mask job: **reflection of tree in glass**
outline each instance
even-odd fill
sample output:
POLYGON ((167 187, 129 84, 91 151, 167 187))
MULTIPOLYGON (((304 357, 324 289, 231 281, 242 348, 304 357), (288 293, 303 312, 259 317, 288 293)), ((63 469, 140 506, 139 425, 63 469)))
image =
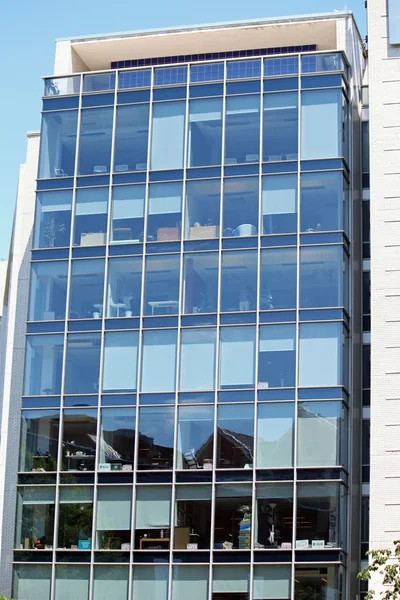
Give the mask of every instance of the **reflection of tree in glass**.
POLYGON ((76 503, 70 504, 61 504, 60 509, 59 538, 59 547, 71 547, 71 545, 78 545, 78 539, 90 539, 92 531, 92 517, 93 509, 92 504, 87 503, 83 504, 76 503))
POLYGON ((321 587, 317 587, 313 585, 309 585, 300 583, 296 583, 295 594, 295 600, 325 600, 325 590, 321 587))

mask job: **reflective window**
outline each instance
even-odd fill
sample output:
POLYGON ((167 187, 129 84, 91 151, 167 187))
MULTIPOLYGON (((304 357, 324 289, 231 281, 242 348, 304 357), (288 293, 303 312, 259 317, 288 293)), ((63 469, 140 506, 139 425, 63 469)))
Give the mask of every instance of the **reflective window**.
POLYGON ((50 178, 70 176, 74 175, 75 166, 76 144, 78 115, 78 111, 68 111, 62 112, 58 111, 53 113, 44 113, 42 119, 42 125, 40 139, 40 148, 39 167, 38 178, 50 178))
POLYGON ((136 242, 143 241, 144 227, 145 186, 139 185, 134 186, 121 186, 113 187, 112 204, 112 221, 111 242, 115 243, 122 242, 136 242))
POLYGON ((45 96, 58 95, 68 95, 79 94, 81 77, 79 75, 75 76, 56 78, 49 78, 45 80, 45 96))
POLYGON ((217 447, 217 467, 222 468, 249 468, 253 467, 254 453, 254 405, 229 404, 218 407, 217 447))
POLYGON ((225 179, 224 186, 223 209, 223 236, 247 236, 256 235, 258 231, 259 190, 259 177, 241 177, 237 178, 225 179))
POLYGON ((128 257, 126 258, 113 258, 109 260, 107 295, 107 317, 128 317, 140 314, 142 271, 142 257, 128 257))
POLYGON ((98 393, 100 358, 100 348, 101 338, 100 334, 69 334, 68 339, 66 367, 65 392, 73 394, 98 393))
POLYGON ((128 171, 139 171, 146 170, 147 166, 148 139, 149 125, 149 104, 139 104, 137 105, 121 106, 117 108, 115 143, 114 156, 114 171, 118 173, 128 171))
MULTIPOLYGON (((59 524, 58 531, 58 548, 63 549, 87 550, 91 548, 93 505, 93 488, 84 486, 62 486, 60 489, 59 524)), ((72 579, 72 573, 70 573, 72 579)))
POLYGON ((264 76, 269 76, 289 75, 293 75, 298 73, 298 55, 293 57, 272 58, 264 59, 264 76))
POLYGON ((194 391, 211 390, 215 387, 216 347, 216 330, 212 328, 198 328, 194 329, 186 329, 182 331, 181 338, 180 367, 180 385, 179 389, 182 391, 194 391))
POLYGON ((79 175, 110 173, 111 148, 113 117, 113 107, 109 108, 100 108, 82 110, 80 136, 79 163, 79 175))
POLYGON ((257 468, 270 468, 293 467, 294 426, 295 408, 293 403, 269 403, 267 404, 258 404, 257 431, 257 468))
POLYGON ((41 335, 27 336, 25 361, 24 392, 25 395, 53 395, 61 393, 62 364, 64 343, 62 334, 52 334, 50 335, 41 335))
POLYGON ((98 566, 97 564, 94 568, 94 597, 97 600, 107 600, 113 597, 113 595, 121 600, 128 600, 129 582, 129 566, 115 565, 104 565, 98 566))
POLYGON ((189 181, 186 186, 186 210, 185 233, 185 239, 198 240, 219 237, 220 209, 221 184, 219 180, 206 180, 204 181, 189 181))
POLYGON ((177 169, 183 168, 184 160, 184 140, 185 124, 186 102, 182 101, 175 102, 165 102, 153 104, 152 141, 150 167, 153 170, 177 169))
POLYGON ((32 321, 53 320, 60 320, 65 319, 66 303, 67 278, 68 274, 68 261, 56 262, 52 262, 32 263, 30 283, 30 298, 28 320, 32 321))
POLYGON ((228 97, 226 101, 226 122, 225 145, 225 164, 248 163, 258 162, 260 149, 260 95, 244 95, 246 96, 228 97))
POLYGON ((36 487, 30 486, 26 487, 18 488, 18 493, 16 519, 15 548, 28 550, 39 549, 53 549, 54 526, 55 492, 55 487, 50 486, 42 487, 36 487))
POLYGON ((129 471, 133 469, 135 434, 135 422, 136 408, 103 408, 101 411, 101 423, 99 457, 99 470, 106 470, 106 465, 115 464, 120 466, 130 467, 129 471))
MULTIPOLYGON (((213 594, 212 598, 220 598, 224 599, 229 598, 244 600, 249 600, 250 572, 250 565, 215 565, 213 568, 213 582, 212 586, 213 594)), ((244 534, 239 534, 243 537, 244 534)))
POLYGON ((183 299, 183 313, 205 313, 216 312, 217 308, 218 282, 218 253, 194 253, 194 254, 184 254, 184 276, 183 299))
POLYGON ((111 73, 87 74, 83 75, 83 92, 101 91, 112 90, 115 88, 115 72, 111 73))
MULTIPOLYGON (((254 600, 274 600, 279 599, 286 600, 291 598, 291 565, 255 565, 254 570, 254 600)), ((295 600, 301 600, 299 598, 295 600)))
POLYGON ((296 336, 295 325, 268 325, 260 327, 258 373, 258 388, 281 387, 293 387, 295 383, 296 360, 295 341, 296 336))
POLYGON ((302 124, 301 155, 302 159, 331 158, 342 156, 342 91, 339 89, 326 89, 324 90, 314 90, 302 92, 302 124))
POLYGON ((109 190, 107 186, 103 188, 91 188, 78 190, 76 196, 74 235, 74 245, 81 246, 104 245, 107 241, 107 220, 108 202, 109 190))
POLYGON ((13 589, 13 595, 17 598, 24 598, 32 600, 50 600, 51 576, 51 565, 47 566, 38 564, 19 564, 14 566, 13 589))
MULTIPOLYGON (((96 548, 100 549, 119 550, 124 549, 123 545, 130 545, 131 533, 132 488, 129 486, 99 486, 97 496, 96 533, 96 548)), ((114 595, 116 590, 114 588, 114 595)))
POLYGON ((153 470, 172 469, 173 463, 174 435, 174 407, 141 407, 139 413, 139 445, 138 468, 142 470, 153 470))
POLYGON ((103 311, 104 277, 104 260, 100 259, 94 260, 74 260, 72 266, 72 275, 70 297, 70 311, 69 318, 73 319, 96 318, 101 318, 103 311))
POLYGON ((320 231, 339 230, 343 229, 344 225, 345 200, 346 196, 343 189, 343 175, 339 172, 333 172, 329 173, 306 173, 301 175, 301 200, 300 205, 301 231, 310 232, 320 231))
POLYGON ((133 598, 137 599, 144 598, 148 598, 154 600, 167 600, 168 596, 168 588, 169 570, 168 565, 163 566, 161 565, 136 565, 133 574, 133 598))
POLYGON ((344 547, 344 541, 341 537, 341 524, 340 519, 345 518, 345 514, 340 514, 345 506, 341 506, 341 496, 343 492, 340 484, 332 482, 325 482, 323 483, 299 483, 297 487, 297 533, 296 547, 313 547, 312 542, 317 540, 321 543, 316 547, 344 547))
POLYGON ((299 369, 299 386, 332 386, 341 385, 342 381, 341 368, 343 330, 340 323, 312 323, 300 325, 299 369))
POLYGON ((264 94, 264 122, 263 145, 263 161, 271 161, 297 160, 298 156, 298 96, 297 92, 281 92, 283 93, 264 94))
POLYGON ((257 270, 257 252, 253 251, 248 251, 238 252, 224 252, 222 259, 221 312, 228 312, 256 310, 257 270))
POLYGON ((389 38, 390 44, 400 44, 400 8, 396 0, 388 0, 388 14, 389 34, 389 38))
POLYGON ((297 461, 299 467, 327 467, 345 464, 344 447, 346 441, 345 420, 346 414, 340 402, 307 402, 298 404, 298 438, 297 461))
POLYGON ((261 251, 261 278, 260 301, 260 310, 281 309, 295 308, 296 304, 297 257, 296 249, 270 249, 261 251))
POLYGON ((193 167, 202 166, 217 165, 221 165, 222 139, 222 108, 223 102, 222 98, 208 98, 206 99, 194 100, 190 101, 189 108, 189 127, 188 150, 188 166, 193 167))
POLYGON ((21 428, 19 454, 19 470, 23 472, 34 471, 32 472, 52 471, 56 471, 58 446, 59 426, 60 415, 58 410, 26 410, 21 412, 21 428))
POLYGON ((298 186, 297 175, 275 175, 271 176, 263 177, 262 203, 263 225, 263 234, 276 234, 296 232, 297 226, 297 190, 298 186))
POLYGON ((95 457, 97 441, 97 409, 80 408, 75 410, 69 409, 64 410, 62 454, 62 471, 94 471, 95 467, 95 457))
POLYGON ((135 71, 123 71, 119 72, 118 77, 118 85, 119 89, 133 88, 150 87, 151 83, 151 70, 146 70, 142 69, 135 71))
POLYGON ((36 199, 36 209, 34 235, 34 240, 33 244, 35 248, 41 248, 64 247, 69 246, 70 242, 71 218, 72 190, 59 190, 61 191, 42 192, 37 194, 36 199))
POLYGON ((210 549, 211 512, 211 504, 212 490, 211 486, 201 485, 180 485, 176 487, 176 512, 177 518, 174 533, 174 549, 179 549, 186 550, 189 544, 194 544, 194 549, 210 549))
MULTIPOLYGON (((266 548, 279 548, 284 544, 292 544, 293 518, 293 485, 290 483, 258 484, 256 488, 257 509, 255 512, 255 549, 266 548)), ((286 596, 272 596, 271 593, 266 596, 254 596, 261 598, 286 598, 286 596)))
POLYGON ((207 598, 208 591, 209 569, 207 565, 195 566, 186 566, 174 566, 173 569, 172 594, 172 600, 183 600, 189 596, 194 600, 199 600, 207 598))
POLYGON ((317 598, 340 598, 343 593, 343 584, 344 578, 342 573, 339 575, 337 567, 332 566, 322 567, 315 566, 313 567, 296 567, 295 572, 295 600, 302 600, 305 596, 317 598))
POLYGON ((347 305, 345 301, 343 288, 344 286, 344 269, 345 265, 342 247, 338 246, 315 246, 300 249, 300 306, 304 308, 317 307, 331 307, 347 305))
POLYGON ((156 331, 145 331, 143 334, 142 365, 141 392, 167 392, 175 390, 176 372, 176 362, 177 330, 158 330, 156 331))
POLYGON ((139 486, 136 491, 136 519, 135 548, 142 550, 163 549, 165 550, 169 548, 169 538, 171 503, 171 486, 158 486, 156 495, 153 486, 139 486))
POLYGON ((145 302, 144 313, 148 315, 173 314, 178 313, 179 307, 179 287, 180 259, 179 255, 163 255, 148 257, 146 261, 145 292, 145 302))
POLYGON ((139 332, 135 331, 127 332, 109 332, 105 333, 104 352, 103 385, 103 392, 112 392, 135 391, 137 387, 137 371, 139 332))
POLYGON ((184 66, 174 67, 156 68, 154 71, 154 86, 165 85, 172 85, 182 83, 186 83, 187 77, 187 65, 184 66))
POLYGON ((57 565, 56 569, 55 590, 55 600, 67 600, 72 597, 76 600, 89 600, 89 590, 90 566, 78 565, 74 565, 73 571, 69 565, 57 565))
POLYGON ((215 516, 214 549, 251 549, 251 528, 252 506, 252 492, 251 485, 217 485, 216 489, 215 508, 215 516))
POLYGON ((181 214, 182 208, 183 183, 163 183, 159 184, 151 184, 149 190, 148 224, 147 241, 170 241, 181 239, 182 218, 181 214))
POLYGON ((225 327, 221 328, 220 339, 220 369, 219 380, 220 388, 241 388, 254 387, 255 347, 255 327, 225 327))
POLYGON ((209 64, 192 64, 190 67, 190 81, 191 83, 211 81, 216 81, 223 80, 224 76, 224 63, 211 63, 209 64))
POLYGON ((256 77, 260 77, 261 73, 261 59, 255 59, 253 60, 241 61, 227 62, 227 79, 240 79, 256 77))
POLYGON ((214 406, 180 406, 178 413, 178 441, 177 464, 177 469, 191 469, 212 468, 213 456, 214 409, 214 406))
POLYGON ((331 71, 339 71, 343 70, 343 64, 342 57, 340 53, 334 53, 330 54, 308 55, 302 56, 302 73, 311 73, 331 71))

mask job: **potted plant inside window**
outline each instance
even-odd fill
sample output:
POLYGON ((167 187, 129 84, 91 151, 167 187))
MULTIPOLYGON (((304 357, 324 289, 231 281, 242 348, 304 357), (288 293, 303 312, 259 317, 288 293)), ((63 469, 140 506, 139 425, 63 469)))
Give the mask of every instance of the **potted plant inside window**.
POLYGON ((53 213, 51 213, 43 234, 44 241, 48 247, 54 247, 56 238, 58 233, 64 233, 66 228, 64 223, 58 222, 57 216, 53 213))

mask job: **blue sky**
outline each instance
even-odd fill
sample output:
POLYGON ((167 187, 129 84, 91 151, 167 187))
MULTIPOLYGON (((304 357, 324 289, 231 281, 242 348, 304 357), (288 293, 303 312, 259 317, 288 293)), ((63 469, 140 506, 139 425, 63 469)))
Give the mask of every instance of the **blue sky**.
MULTIPOLYGON (((270 0, 202 0, 198 2, 187 0, 150 0, 143 2, 124 0, 39 0, 33 3, 29 0, 3 0, 0 36, 0 52, 3 57, 2 68, 3 91, 0 95, 0 117, 1 147, 0 176, 2 184, 0 231, 0 258, 7 257, 15 202, 19 164, 24 163, 26 148, 26 132, 39 129, 42 87, 41 77, 52 73, 56 39, 81 35, 228 21, 313 13, 328 12, 346 7, 343 0, 281 0, 277 2, 270 0)), ((347 8, 354 13, 362 34, 365 35, 366 17, 363 0, 347 0, 347 8)))

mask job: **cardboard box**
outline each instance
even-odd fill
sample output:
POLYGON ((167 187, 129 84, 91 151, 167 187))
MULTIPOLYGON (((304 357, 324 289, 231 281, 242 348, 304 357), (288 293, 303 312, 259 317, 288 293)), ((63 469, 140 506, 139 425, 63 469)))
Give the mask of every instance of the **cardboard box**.
POLYGON ((80 242, 80 246, 93 246, 102 245, 106 244, 106 233, 102 232, 98 232, 100 233, 82 233, 81 236, 80 242))
POLYGON ((178 227, 172 227, 170 228, 167 227, 163 228, 159 228, 157 231, 157 241, 176 241, 180 239, 180 236, 178 227))
POLYGON ((219 226, 199 226, 195 227, 190 227, 190 239, 215 239, 219 234, 219 226))

